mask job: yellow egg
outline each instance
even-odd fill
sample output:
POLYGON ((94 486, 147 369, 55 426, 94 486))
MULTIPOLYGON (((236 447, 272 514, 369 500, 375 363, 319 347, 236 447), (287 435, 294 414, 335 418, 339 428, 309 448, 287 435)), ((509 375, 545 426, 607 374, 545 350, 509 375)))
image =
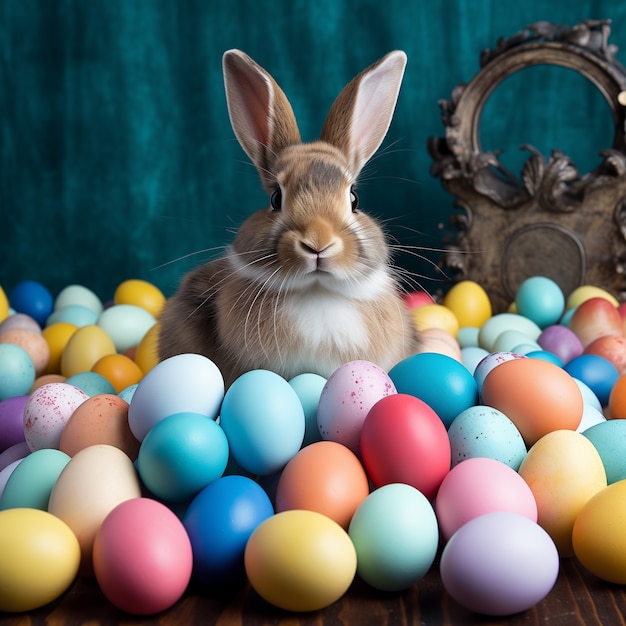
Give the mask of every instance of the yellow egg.
POLYGON ((144 309, 150 313, 155 317, 159 315, 165 303, 165 297, 161 291, 154 285, 146 281, 138 279, 130 279, 121 283, 114 292, 114 301, 116 305, 123 304, 135 305, 144 309))
POLYGON ((159 361, 158 350, 158 339, 161 325, 157 322, 144 336, 135 350, 134 359, 145 376, 159 361))
POLYGON ((573 557, 572 532, 576 518, 590 499, 606 487, 607 481, 604 466, 598 452, 589 439, 580 433, 569 430, 557 430, 545 435, 531 447, 519 468, 519 473, 529 486, 537 502, 538 522, 551 537, 555 543, 561 557, 573 557))
POLYGON ((78 540, 67 524, 55 516, 43 510, 24 508, 15 508, 0 511, 0 600, 0 612, 21 612, 33 610, 55 600, 68 589, 74 580, 79 568, 80 558, 80 549, 78 540))
POLYGON ((8 317, 10 308, 9 307, 9 303, 6 294, 0 285, 0 323, 8 317))
POLYGON ((43 371, 43 374, 58 374, 61 370, 61 356, 70 338, 74 333, 78 327, 67 322, 58 322, 46 327, 42 331, 42 335, 48 344, 50 355, 47 365, 43 371))
POLYGON ((590 499, 580 512, 574 524, 573 533, 573 546, 575 554, 584 567, 596 576, 609 582, 622 585, 626 584, 626 504, 626 480, 622 480, 608 486, 590 499))
POLYGON ((565 311, 568 311, 579 306, 582 302, 595 297, 600 297, 607 300, 617 307, 619 303, 615 297, 604 289, 590 285, 583 285, 573 290, 566 299, 565 311))
POLYGON ((319 512, 303 510, 289 510, 277 514, 262 522, 251 535, 245 548, 245 568, 250 583, 259 595, 271 604, 289 611, 316 611, 333 603, 345 593, 353 581, 356 571, 356 551, 348 534, 339 524, 319 512))
POLYGON ((70 527, 78 539, 81 552, 81 572, 88 575, 92 573, 92 549, 96 533, 104 519, 113 508, 122 502, 141 495, 141 487, 132 461, 123 451, 116 447, 106 444, 100 444, 87 447, 77 452, 66 465, 54 485, 49 500, 48 511, 62 520, 70 527))
POLYGON ((444 330, 455 338, 459 329, 459 323, 455 315, 450 309, 443 305, 437 304, 426 304, 411 310, 414 323, 418 331, 436 328, 444 330))
POLYGON ((492 306, 488 295, 482 286, 473 281, 465 280, 454 285, 449 291, 444 298, 443 305, 450 309, 454 314, 460 327, 479 327, 492 316, 492 306))
POLYGON ((94 364, 103 356, 116 353, 116 349, 112 340, 103 329, 95 325, 87 325, 76 330, 69 339, 61 357, 61 374, 68 378, 79 373, 90 371, 94 364))

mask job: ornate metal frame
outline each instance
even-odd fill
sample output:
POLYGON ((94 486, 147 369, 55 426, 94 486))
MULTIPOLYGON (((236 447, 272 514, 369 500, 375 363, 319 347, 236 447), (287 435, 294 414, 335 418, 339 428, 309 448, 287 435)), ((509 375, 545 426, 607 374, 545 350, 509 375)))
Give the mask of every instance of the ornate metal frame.
POLYGON ((626 70, 616 59, 617 47, 609 43, 610 20, 588 20, 571 27, 538 21, 507 39, 500 39, 494 49, 483 51, 480 58, 481 68, 469 84, 460 84, 452 92, 451 99, 439 101, 446 137, 429 139, 428 149, 433 161, 430 174, 441 178, 442 186, 453 195, 461 212, 452 215, 452 222, 457 231, 455 240, 446 244, 441 266, 454 274, 454 280, 471 279, 483 285, 490 297, 495 311, 505 310, 520 283, 532 274, 542 274, 555 280, 567 294, 580 284, 593 284, 609 291, 619 298, 626 297, 626 70), (522 146, 532 153, 523 166, 520 181, 502 166, 498 152, 482 152, 479 139, 479 121, 485 102, 500 82, 517 71, 539 64, 557 65, 577 71, 597 87, 609 104, 615 128, 613 146, 599 153, 604 160, 594 171, 582 176, 570 158, 556 148, 547 159, 531 146, 522 146))

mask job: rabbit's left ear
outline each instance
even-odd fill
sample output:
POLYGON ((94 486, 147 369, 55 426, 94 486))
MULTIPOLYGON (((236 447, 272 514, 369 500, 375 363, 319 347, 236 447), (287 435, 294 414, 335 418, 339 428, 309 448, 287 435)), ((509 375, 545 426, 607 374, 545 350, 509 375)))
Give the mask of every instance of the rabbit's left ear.
POLYGON ((387 132, 393 116, 408 57, 403 51, 393 51, 356 76, 341 92, 335 101, 328 115, 320 138, 343 151, 349 159, 351 174, 355 179, 362 168, 380 146, 387 132))

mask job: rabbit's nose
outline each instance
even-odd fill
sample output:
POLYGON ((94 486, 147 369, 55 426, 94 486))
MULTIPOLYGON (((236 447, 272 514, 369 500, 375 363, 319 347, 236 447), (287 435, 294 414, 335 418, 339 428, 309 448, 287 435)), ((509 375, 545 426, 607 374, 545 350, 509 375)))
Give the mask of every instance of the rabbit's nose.
POLYGON ((328 243, 322 244, 317 244, 309 243, 304 241, 300 241, 300 245, 302 250, 306 253, 310 255, 321 256, 326 253, 330 252, 331 248, 335 247, 337 243, 337 239, 335 238, 328 243))

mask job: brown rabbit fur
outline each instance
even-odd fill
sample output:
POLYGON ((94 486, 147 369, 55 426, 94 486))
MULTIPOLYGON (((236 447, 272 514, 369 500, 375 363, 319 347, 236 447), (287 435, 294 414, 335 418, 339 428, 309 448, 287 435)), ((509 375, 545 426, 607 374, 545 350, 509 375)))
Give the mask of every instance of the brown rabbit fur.
POLYGON ((182 353, 201 353, 217 363, 227 384, 251 369, 269 369, 288 379, 306 371, 327 377, 342 364, 357 359, 369 360, 388 370, 399 361, 417 351, 417 334, 390 267, 390 256, 384 233, 376 221, 359 210, 354 186, 361 169, 379 147, 391 122, 406 62, 404 52, 391 52, 359 75, 344 88, 330 110, 319 141, 302 143, 291 105, 272 77, 244 53, 232 49, 222 57, 229 116, 238 141, 256 166, 272 204, 247 218, 223 257, 188 273, 176 294, 168 300, 161 317, 159 351, 161 359, 182 353))

